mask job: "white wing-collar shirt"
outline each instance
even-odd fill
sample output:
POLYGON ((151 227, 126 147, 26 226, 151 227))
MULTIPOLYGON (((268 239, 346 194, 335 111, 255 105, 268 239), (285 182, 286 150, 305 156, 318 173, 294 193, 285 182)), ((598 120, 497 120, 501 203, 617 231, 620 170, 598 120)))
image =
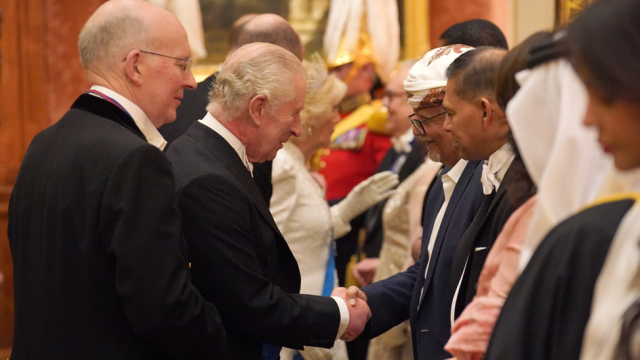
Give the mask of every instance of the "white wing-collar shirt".
MULTIPOLYGON (((461 176, 468 162, 468 161, 461 159, 446 174, 442 175, 443 190, 445 199, 435 219, 432 231, 430 235, 428 246, 428 260, 424 275, 425 280, 428 272, 432 251, 434 247, 436 238, 442 223, 443 218, 455 187, 461 176)), ((424 289, 423 287, 421 294, 420 303, 422 299, 424 289)))
MULTIPOLYGON (((91 89, 102 93, 118 102, 131 116, 138 127, 145 137, 148 143, 162 150, 163 150, 167 144, 166 140, 162 136, 155 127, 143 110, 135 104, 125 97, 114 91, 105 87, 98 85, 93 85, 91 89)), ((90 94, 92 95, 98 97, 96 95, 90 94)))
POLYGON ((515 157, 513 150, 510 144, 506 143, 489 157, 488 162, 486 159, 483 165, 483 170, 481 179, 483 187, 483 191, 485 195, 489 195, 494 189, 497 191, 503 178, 515 157))
POLYGON ((246 146, 230 131, 216 119, 211 113, 207 112, 207 113, 203 119, 198 121, 216 132, 226 140, 232 147, 234 149, 245 166, 253 177, 253 165, 248 159, 246 152, 246 146))
POLYGON ((412 149, 411 143, 416 138, 411 127, 405 133, 398 137, 392 137, 391 139, 392 145, 395 151, 400 154, 405 153, 410 153, 412 149))

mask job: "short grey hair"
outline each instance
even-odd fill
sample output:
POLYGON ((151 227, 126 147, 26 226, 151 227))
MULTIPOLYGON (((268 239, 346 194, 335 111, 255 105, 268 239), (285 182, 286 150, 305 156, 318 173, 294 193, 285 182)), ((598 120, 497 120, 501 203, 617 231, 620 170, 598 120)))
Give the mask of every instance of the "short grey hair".
POLYGON ((78 45, 81 65, 85 70, 92 65, 107 66, 117 63, 119 55, 128 50, 148 45, 148 27, 146 23, 140 16, 129 13, 124 13, 110 17, 103 21, 95 22, 90 19, 83 28, 79 36, 78 45))
POLYGON ((295 76, 299 74, 306 75, 301 63, 292 53, 278 46, 265 43, 251 43, 243 46, 225 61, 209 94, 209 104, 207 108, 210 112, 217 108, 223 112, 228 121, 238 118, 247 109, 248 102, 254 97, 261 94, 267 97, 267 112, 271 117, 280 105, 292 100, 296 94, 292 85, 295 80, 295 76))

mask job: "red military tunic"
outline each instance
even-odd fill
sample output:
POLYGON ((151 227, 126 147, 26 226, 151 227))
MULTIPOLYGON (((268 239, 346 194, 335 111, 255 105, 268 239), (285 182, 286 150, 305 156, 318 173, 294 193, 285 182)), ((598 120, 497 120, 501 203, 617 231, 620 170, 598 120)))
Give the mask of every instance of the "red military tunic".
POLYGON ((322 158, 326 166, 320 171, 324 176, 327 183, 326 197, 329 201, 343 198, 358 184, 374 174, 383 158, 391 146, 390 137, 381 133, 380 119, 386 120, 386 115, 381 109, 381 104, 378 100, 368 104, 363 105, 350 114, 340 114, 344 118, 336 127, 336 132, 332 137, 329 154, 322 158), (353 124, 357 125, 345 131, 340 129, 343 124, 348 126, 353 124))

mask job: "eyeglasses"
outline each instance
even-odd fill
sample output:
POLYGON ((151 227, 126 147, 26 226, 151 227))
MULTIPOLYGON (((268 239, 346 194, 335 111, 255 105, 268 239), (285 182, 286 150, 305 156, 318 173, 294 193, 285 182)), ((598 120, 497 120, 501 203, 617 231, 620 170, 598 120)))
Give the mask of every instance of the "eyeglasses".
POLYGON ((424 124, 427 123, 440 116, 446 114, 446 112, 442 112, 434 116, 426 118, 418 119, 412 117, 418 116, 415 113, 408 116, 408 119, 410 122, 418 132, 421 135, 425 135, 425 133, 424 124))
POLYGON ((183 66, 183 69, 182 69, 185 74, 189 72, 191 64, 191 58, 180 58, 166 55, 158 53, 142 50, 138 50, 142 53, 144 53, 159 56, 168 58, 181 61, 185 63, 183 66))

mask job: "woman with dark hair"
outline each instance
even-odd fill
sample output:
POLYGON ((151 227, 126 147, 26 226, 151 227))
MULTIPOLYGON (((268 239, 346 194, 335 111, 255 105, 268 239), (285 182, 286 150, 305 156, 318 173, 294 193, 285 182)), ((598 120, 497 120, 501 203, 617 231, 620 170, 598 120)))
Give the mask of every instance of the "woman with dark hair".
MULTIPOLYGON (((476 296, 457 319, 452 328, 452 337, 444 348, 459 360, 466 359, 483 359, 492 331, 505 299, 518 275, 518 262, 521 245, 524 241, 535 206, 535 187, 526 169, 515 142, 511 136, 510 143, 516 155, 511 165, 516 174, 507 191, 509 199, 517 210, 511 215, 490 251, 479 279, 476 296)), ((546 39, 550 39, 550 32, 539 32, 534 34, 506 54, 501 62, 499 71, 496 77, 496 98, 501 109, 505 111, 507 104, 519 89, 515 74, 526 68, 531 48, 546 39)))
MULTIPOLYGON (((486 359, 639 359, 637 321, 640 307, 636 301, 640 293, 638 280, 640 225, 640 207, 636 205, 637 193, 619 193, 612 197, 605 198, 556 226, 541 242, 522 274, 518 279, 505 303, 486 354, 486 359)), ((636 0, 611 0, 598 2, 568 28, 566 39, 570 55, 579 76, 587 87, 588 101, 584 124, 595 128, 603 151, 612 155, 616 167, 620 170, 640 169, 640 3, 636 0)), ((635 190, 631 186, 619 190, 635 190)))
MULTIPOLYGON (((568 29, 571 52, 577 72, 588 89, 589 102, 584 124, 596 129, 599 135, 598 140, 604 152, 612 155, 616 168, 626 172, 626 181, 619 191, 631 192, 640 190, 637 186, 640 168, 640 2, 632 0, 614 0, 595 5, 580 21, 568 29)), ((613 239, 596 283, 589 321, 585 330, 581 359, 640 359, 640 347, 638 343, 640 311, 640 291, 638 274, 640 270, 640 252, 638 246, 640 238, 640 207, 637 201, 639 192, 619 196, 618 202, 611 202, 621 209, 629 208, 622 219, 613 239)))

